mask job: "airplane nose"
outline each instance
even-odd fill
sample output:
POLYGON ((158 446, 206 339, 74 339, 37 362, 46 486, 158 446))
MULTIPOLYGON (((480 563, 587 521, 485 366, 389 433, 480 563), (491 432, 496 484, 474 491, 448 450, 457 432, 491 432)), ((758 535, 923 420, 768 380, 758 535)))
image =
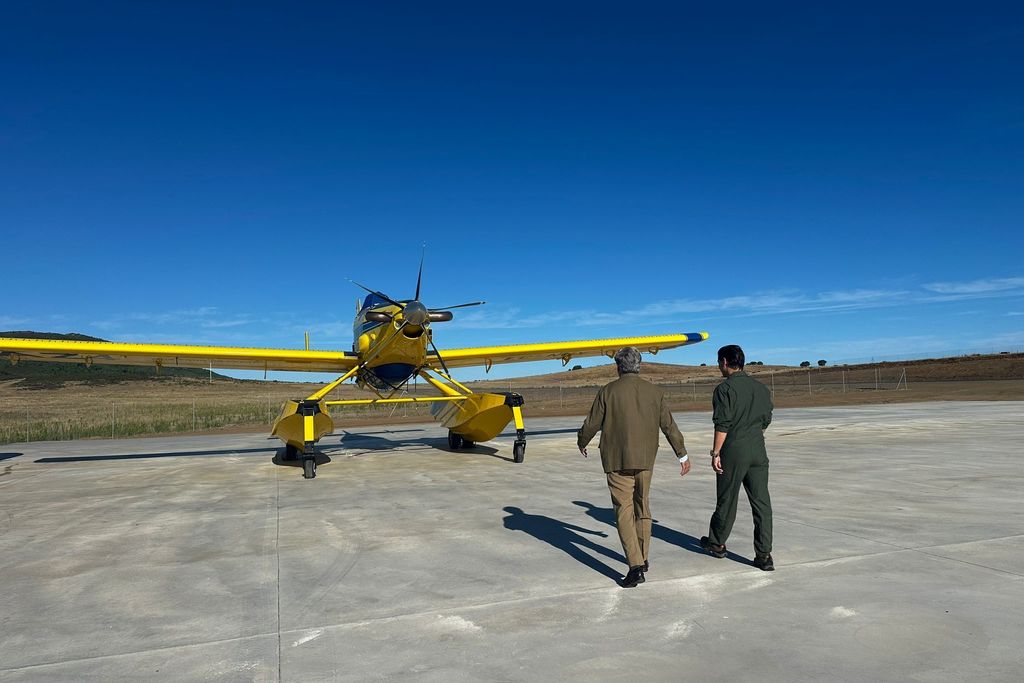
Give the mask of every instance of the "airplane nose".
POLYGON ((405 305, 402 314, 409 325, 420 326, 424 325, 429 320, 429 311, 420 301, 412 301, 405 305))

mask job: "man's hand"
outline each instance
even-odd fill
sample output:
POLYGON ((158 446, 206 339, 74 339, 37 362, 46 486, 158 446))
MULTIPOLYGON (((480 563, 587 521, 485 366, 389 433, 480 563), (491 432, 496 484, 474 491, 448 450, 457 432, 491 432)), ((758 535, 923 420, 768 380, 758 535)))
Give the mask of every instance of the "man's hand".
POLYGON ((716 474, 720 475, 724 473, 724 469, 722 467, 720 454, 712 456, 711 465, 716 474))
POLYGON ((691 466, 689 459, 680 464, 681 468, 680 476, 684 476, 690 472, 691 466))
POLYGON ((583 457, 588 457, 587 447, 579 447, 579 450, 583 457))

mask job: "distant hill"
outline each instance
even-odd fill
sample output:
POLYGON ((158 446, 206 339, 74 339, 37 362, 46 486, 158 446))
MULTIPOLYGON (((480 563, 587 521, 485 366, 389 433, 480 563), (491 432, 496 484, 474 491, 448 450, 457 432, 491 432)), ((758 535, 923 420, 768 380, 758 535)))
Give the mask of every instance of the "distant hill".
MULTIPOLYGON (((0 382, 16 381, 19 388, 32 389, 49 389, 58 388, 69 382, 100 385, 139 381, 188 378, 193 379, 209 379, 210 371, 196 368, 163 368, 158 376, 154 368, 138 366, 96 365, 89 367, 83 364, 54 362, 22 361, 13 366, 8 360, 0 360, 0 382)), ((0 337, 31 339, 55 339, 75 341, 107 341, 99 338, 75 333, 65 334, 29 331, 0 331, 0 337)), ((214 372, 214 377, 221 380, 232 379, 214 372)))
MULTIPOLYGON (((766 375, 774 374, 776 378, 804 377, 809 371, 818 375, 863 372, 877 369, 897 372, 906 367, 916 381, 945 381, 968 380, 982 381, 1024 378, 1024 353, 1005 353, 985 354, 915 360, 833 365, 807 368, 779 365, 747 365, 746 370, 751 375, 767 381, 766 375)), ((610 361, 604 364, 575 370, 564 370, 554 373, 506 379, 473 381, 466 383, 475 391, 503 391, 520 388, 600 386, 615 379, 617 375, 615 363, 610 361)), ((668 384, 715 381, 721 377, 717 365, 699 366, 658 363, 644 360, 639 375, 657 384, 668 384)))
MULTIPOLYGON (((513 387, 560 386, 600 386, 617 378, 616 364, 610 360, 605 364, 573 370, 564 370, 554 373, 496 380, 478 380, 467 383, 475 390, 482 391, 507 390, 510 382, 513 387)), ((641 365, 640 375, 653 383, 668 384, 683 382, 713 380, 721 377, 718 365, 704 366, 694 366, 660 363, 645 360, 641 365)), ((791 366, 747 365, 747 371, 752 375, 763 373, 795 370, 791 366)))

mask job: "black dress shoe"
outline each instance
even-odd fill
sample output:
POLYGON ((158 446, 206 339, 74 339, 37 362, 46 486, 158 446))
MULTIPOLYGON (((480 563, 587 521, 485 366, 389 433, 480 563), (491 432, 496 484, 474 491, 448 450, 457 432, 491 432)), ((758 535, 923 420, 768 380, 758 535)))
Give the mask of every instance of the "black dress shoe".
POLYGON ((774 571, 775 567, 774 566, 773 560, 770 554, 763 555, 755 554, 755 558, 753 564, 755 567, 764 571, 774 571))
POLYGON ((647 560, 645 560, 643 567, 643 571, 645 572, 649 571, 649 561, 647 560))
POLYGON ((620 584, 624 588, 630 588, 635 587, 639 584, 645 582, 644 571, 642 566, 631 567, 631 568, 620 584))
POLYGON ((709 538, 705 536, 700 538, 700 547, 716 558, 725 558, 727 555, 727 550, 725 544, 719 545, 710 543, 709 538))

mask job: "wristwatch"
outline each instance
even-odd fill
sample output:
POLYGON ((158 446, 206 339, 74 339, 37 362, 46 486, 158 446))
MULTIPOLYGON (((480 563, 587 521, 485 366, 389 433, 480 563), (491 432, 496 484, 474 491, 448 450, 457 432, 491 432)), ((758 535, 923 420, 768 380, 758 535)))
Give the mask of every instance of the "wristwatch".
POLYGON ((710 452, 710 454, 712 458, 721 456, 720 455, 720 452, 716 451, 713 448, 710 452))

